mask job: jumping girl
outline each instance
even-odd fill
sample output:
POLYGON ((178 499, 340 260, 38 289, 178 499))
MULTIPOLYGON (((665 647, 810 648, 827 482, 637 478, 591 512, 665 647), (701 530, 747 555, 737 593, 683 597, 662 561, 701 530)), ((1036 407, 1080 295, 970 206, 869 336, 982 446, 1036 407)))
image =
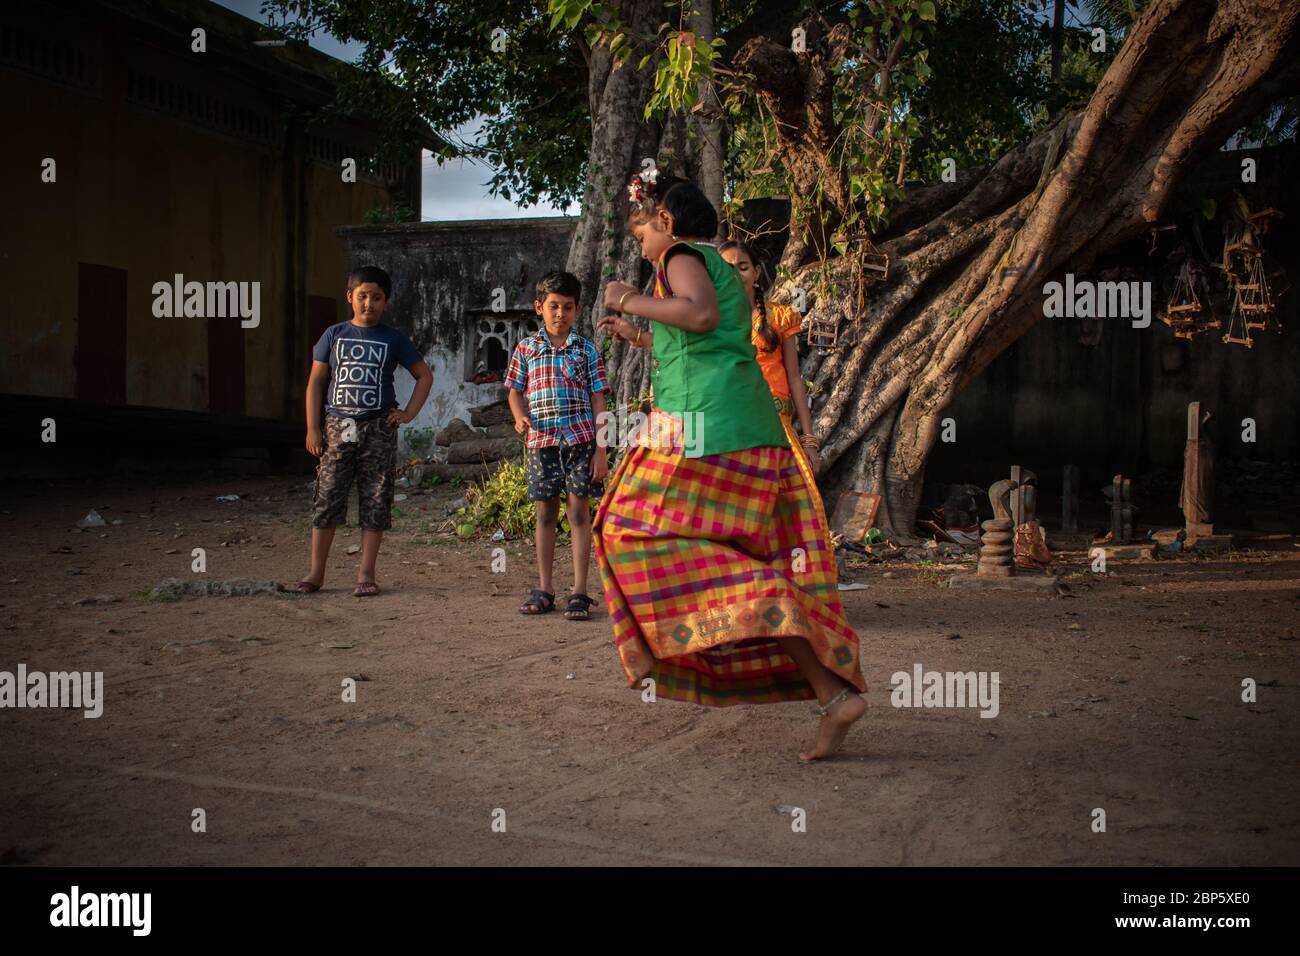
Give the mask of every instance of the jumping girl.
POLYGON ((647 297, 626 283, 612 282, 605 291, 607 309, 644 316, 656 326, 649 335, 622 316, 606 315, 599 327, 652 354, 653 411, 636 447, 623 456, 596 516, 594 545, 620 659, 631 688, 652 677, 658 696, 714 706, 816 699, 821 720, 813 749, 800 754, 805 761, 831 756, 865 709, 858 640, 838 603, 834 559, 804 460, 793 451, 750 343, 750 304, 741 280, 709 240, 717 232, 717 213, 695 184, 662 173, 656 178, 633 178, 629 228, 656 271, 656 294, 647 297), (691 432, 699 439, 688 449, 683 439, 691 432))

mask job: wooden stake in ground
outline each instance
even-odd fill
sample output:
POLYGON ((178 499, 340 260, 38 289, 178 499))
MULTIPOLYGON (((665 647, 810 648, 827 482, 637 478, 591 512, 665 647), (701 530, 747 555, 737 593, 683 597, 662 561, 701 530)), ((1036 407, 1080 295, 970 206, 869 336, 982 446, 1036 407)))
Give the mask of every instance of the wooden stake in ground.
POLYGON ((1199 401, 1188 404, 1187 421, 1187 438, 1184 461, 1184 470, 1179 503, 1185 518, 1185 526, 1188 538, 1206 537, 1214 534, 1212 513, 1215 485, 1214 463, 1215 448, 1210 424, 1214 413, 1203 411, 1199 401))

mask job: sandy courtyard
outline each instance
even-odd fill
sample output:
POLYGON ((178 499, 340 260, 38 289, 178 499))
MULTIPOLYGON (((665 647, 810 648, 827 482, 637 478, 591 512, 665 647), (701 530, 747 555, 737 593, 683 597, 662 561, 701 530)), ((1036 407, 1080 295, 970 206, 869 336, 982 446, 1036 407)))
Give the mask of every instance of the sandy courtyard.
MULTIPOLYGON (((1081 551, 1063 556, 1067 596, 949 590, 934 565, 854 565, 849 576, 869 588, 842 594, 850 622, 862 638, 869 708, 836 761, 805 767, 795 757, 815 729, 808 704, 710 710, 663 700, 650 704, 624 685, 602 605, 588 623, 521 618, 515 610, 534 577, 531 541, 506 542, 507 574, 492 574, 492 541, 463 542, 436 532, 455 487, 408 497, 380 557, 381 597, 352 598, 358 532, 341 530, 321 594, 150 600, 146 592, 166 576, 190 578, 191 548, 207 549, 207 579, 296 580, 307 569, 307 479, 281 477, 18 488, 6 495, 0 557, 1 669, 103 671, 105 707, 99 720, 72 710, 0 710, 0 863, 51 864, 1264 864, 1300 864, 1299 700, 1300 548, 1280 535, 1231 556, 1113 565, 1107 578, 1088 575, 1081 551), (892 707, 889 676, 920 664, 927 670, 1000 672, 1000 713, 892 707), (71 529, 92 506, 112 525, 79 533, 71 529), (1242 703, 1242 679, 1258 682, 1258 702, 1242 703), (1093 808, 1106 811, 1106 833, 1092 832, 1093 808), (356 703, 341 700, 346 677, 356 679, 356 703), (204 810, 207 832, 192 831, 194 809, 204 810), (505 833, 492 828, 495 810, 504 810, 505 833)), ((570 584, 568 549, 559 549, 557 589, 570 584)))

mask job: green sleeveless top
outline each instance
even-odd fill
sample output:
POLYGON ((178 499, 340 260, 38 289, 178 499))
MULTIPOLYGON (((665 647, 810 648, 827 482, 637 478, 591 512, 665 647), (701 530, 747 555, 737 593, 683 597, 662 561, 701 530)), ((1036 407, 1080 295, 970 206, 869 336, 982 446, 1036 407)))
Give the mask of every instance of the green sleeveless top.
POLYGON ((710 244, 678 242, 666 249, 657 264, 655 298, 672 296, 665 269, 672 254, 688 251, 701 257, 716 290, 720 315, 719 327, 708 333, 696 333, 659 323, 654 330, 651 378, 655 408, 669 414, 693 417, 701 446, 700 455, 717 454, 767 446, 789 447, 788 439, 761 371, 751 339, 751 307, 738 273, 710 244))

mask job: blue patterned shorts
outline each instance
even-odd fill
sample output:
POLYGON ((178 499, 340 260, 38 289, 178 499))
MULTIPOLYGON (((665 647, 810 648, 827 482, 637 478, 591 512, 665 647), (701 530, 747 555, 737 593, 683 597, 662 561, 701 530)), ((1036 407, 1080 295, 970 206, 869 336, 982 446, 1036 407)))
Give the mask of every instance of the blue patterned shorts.
POLYGON ((529 501, 547 501, 559 498, 564 491, 581 498, 591 498, 597 485, 591 481, 591 465, 596 445, 594 441, 568 446, 554 446, 526 449, 526 466, 529 501))

